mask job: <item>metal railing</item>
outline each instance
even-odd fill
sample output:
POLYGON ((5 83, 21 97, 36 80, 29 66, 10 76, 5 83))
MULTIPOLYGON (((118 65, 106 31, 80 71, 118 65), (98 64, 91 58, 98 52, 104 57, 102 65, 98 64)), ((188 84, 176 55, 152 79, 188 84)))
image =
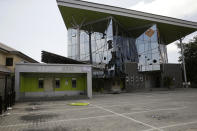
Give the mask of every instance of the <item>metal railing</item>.
POLYGON ((15 103, 15 93, 13 83, 14 83, 14 79, 11 78, 13 77, 9 77, 9 78, 6 76, 5 79, 5 84, 4 93, 3 91, 4 95, 2 94, 0 94, 0 115, 2 115, 2 113, 7 111, 9 107, 12 107, 15 103), (11 79, 11 83, 9 84, 11 84, 11 88, 9 90, 8 88, 8 84, 7 79, 10 79, 11 79))

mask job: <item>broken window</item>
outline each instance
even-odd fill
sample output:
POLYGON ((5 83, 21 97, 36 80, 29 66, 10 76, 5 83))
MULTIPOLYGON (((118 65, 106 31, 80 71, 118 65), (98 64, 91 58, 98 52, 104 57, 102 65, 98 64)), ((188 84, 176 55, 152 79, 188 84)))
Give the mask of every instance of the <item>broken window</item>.
POLYGON ((60 80, 61 79, 57 78, 55 80, 55 88, 60 88, 60 80))
POLYGON ((38 83, 38 87, 40 88, 44 88, 44 79, 43 78, 39 78, 38 83))
POLYGON ((112 48, 112 40, 109 40, 107 41, 108 45, 108 50, 112 48))
POLYGON ((76 78, 72 78, 72 88, 76 88, 77 83, 76 78))
POLYGON ((6 66, 13 66, 13 58, 6 58, 6 66))

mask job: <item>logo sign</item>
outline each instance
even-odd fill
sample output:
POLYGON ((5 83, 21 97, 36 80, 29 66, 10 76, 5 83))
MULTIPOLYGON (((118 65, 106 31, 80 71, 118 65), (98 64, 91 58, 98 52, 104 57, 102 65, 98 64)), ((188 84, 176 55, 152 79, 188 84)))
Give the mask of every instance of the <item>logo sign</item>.
POLYGON ((152 37, 152 35, 153 35, 155 31, 151 29, 147 30, 145 33, 148 37, 152 37))

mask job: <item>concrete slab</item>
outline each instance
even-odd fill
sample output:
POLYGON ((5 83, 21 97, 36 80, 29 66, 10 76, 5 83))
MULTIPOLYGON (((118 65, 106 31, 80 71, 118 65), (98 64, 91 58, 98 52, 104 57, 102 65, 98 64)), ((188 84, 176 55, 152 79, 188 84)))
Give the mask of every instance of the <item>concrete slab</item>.
MULTIPOLYGON (((48 123, 43 123, 27 125, 20 126, 20 128, 19 129, 23 131, 118 131, 122 130, 127 131, 136 131, 147 129, 148 128, 144 126, 131 121, 126 120, 123 118, 116 116, 114 117, 103 117, 105 118, 100 117, 91 119, 86 119, 80 120, 74 121, 76 120, 68 121, 56 121, 48 123), (106 124, 107 123, 109 124, 106 124)), ((0 129, 4 129, 7 131, 13 131, 13 127, 11 128, 7 128, 5 127, 0 129)), ((18 127, 14 128, 17 129, 18 127)))
POLYGON ((100 109, 86 109, 85 111, 83 110, 69 110, 65 111, 53 110, 53 112, 36 111, 33 113, 24 113, 12 114, 12 113, 9 115, 1 118, 0 126, 4 126, 15 125, 23 123, 27 124, 32 123, 37 123, 44 122, 55 121, 62 120, 75 119, 91 117, 94 117, 108 115, 112 115, 112 113, 109 113, 100 109))
POLYGON ((107 94, 97 95, 92 98, 94 99, 72 100, 50 101, 31 102, 17 103, 13 108, 13 110, 7 111, 11 114, 7 116, 0 116, 0 131, 38 131, 42 130, 57 131, 118 131, 162 131, 160 130, 169 131, 192 131, 197 130, 197 100, 197 89, 183 89, 185 90, 171 91, 161 91, 145 93, 128 93, 112 95, 113 94, 107 94), (87 102, 92 103, 88 106, 70 106, 67 104, 72 102, 87 102), (33 111, 32 108, 36 108, 33 111))

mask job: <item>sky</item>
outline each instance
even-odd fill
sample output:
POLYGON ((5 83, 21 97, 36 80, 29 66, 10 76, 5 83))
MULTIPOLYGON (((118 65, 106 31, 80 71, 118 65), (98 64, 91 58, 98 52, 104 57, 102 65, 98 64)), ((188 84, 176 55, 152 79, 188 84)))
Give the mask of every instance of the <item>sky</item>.
MULTIPOLYGON (((65 26, 57 5, 56 0, 0 0, 0 42, 5 44, 20 51, 37 60, 40 61, 41 57, 41 51, 43 50, 48 51, 65 56, 67 56, 67 30, 65 26)), ((91 2, 104 4, 126 8, 150 13, 172 17, 178 18, 191 21, 197 22, 197 0, 118 0, 84 0, 91 2)), ((175 43, 168 45, 168 59, 170 63, 178 63, 179 54, 175 43)), ((188 42, 194 35, 197 35, 196 32, 184 38, 184 42, 188 42)))

